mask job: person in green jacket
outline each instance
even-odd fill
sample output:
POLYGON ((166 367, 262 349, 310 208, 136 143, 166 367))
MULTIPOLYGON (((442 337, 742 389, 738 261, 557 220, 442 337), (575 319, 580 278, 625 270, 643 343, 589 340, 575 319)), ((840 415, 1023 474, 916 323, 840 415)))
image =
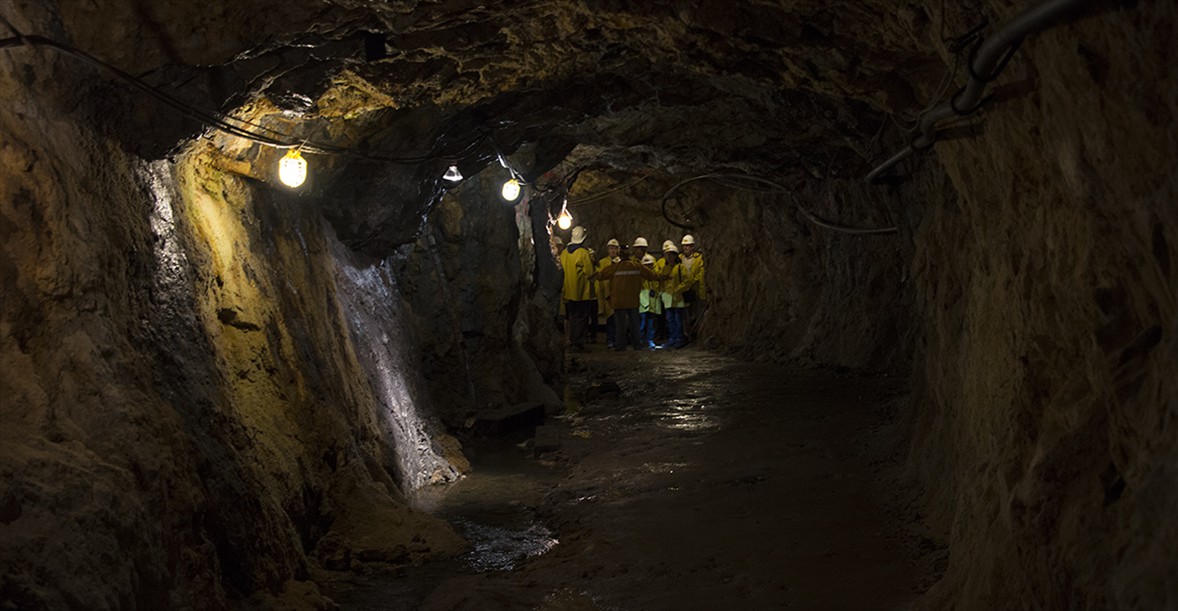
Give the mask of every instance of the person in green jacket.
MULTIPOLYGON (((659 321, 663 315, 663 303, 660 295, 663 281, 644 279, 639 301, 640 333, 645 344, 648 349, 657 349, 655 339, 659 321)), ((655 257, 650 254, 645 254, 642 260, 642 265, 652 271, 656 261, 655 257)))
POLYGON ((594 268, 588 249, 583 244, 587 232, 581 225, 573 228, 569 245, 561 254, 561 265, 564 275, 564 280, 562 296, 566 306, 566 311, 569 322, 569 339, 573 352, 584 352, 585 335, 589 325, 594 303, 592 287, 594 268))

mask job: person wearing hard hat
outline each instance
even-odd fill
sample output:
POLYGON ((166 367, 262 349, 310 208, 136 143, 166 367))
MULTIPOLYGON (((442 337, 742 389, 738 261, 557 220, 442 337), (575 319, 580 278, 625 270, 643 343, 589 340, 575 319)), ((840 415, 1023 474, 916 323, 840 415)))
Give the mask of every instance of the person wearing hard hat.
POLYGON ((686 342, 684 323, 686 308, 683 295, 691 284, 691 277, 680 260, 678 248, 670 241, 666 241, 664 245, 663 265, 660 272, 668 278, 664 280, 661 295, 664 308, 668 334, 668 338, 663 348, 670 349, 676 349, 682 347, 686 342))
MULTIPOLYGON (((665 240, 662 244, 661 252, 664 254, 657 258, 653 270, 659 274, 668 273, 670 269, 667 265, 667 255, 668 251, 673 250, 678 254, 678 249, 672 240, 665 240)), ((657 318, 656 335, 658 340, 660 340, 664 343, 668 342, 670 336, 666 311, 668 306, 664 305, 664 313, 657 318)), ((660 300, 666 295, 660 295, 660 300)), ((666 289, 661 289, 661 293, 666 289)))
POLYGON ((596 272, 598 259, 595 250, 589 247, 586 247, 590 256, 593 272, 590 283, 591 295, 591 310, 589 320, 587 327, 587 337, 588 343, 596 343, 597 339, 597 329, 599 317, 599 305, 598 288, 596 280, 596 272))
POLYGON ((567 317, 569 322, 569 340, 573 351, 584 352, 585 335, 593 309, 592 280, 594 270, 589 251, 583 244, 587 231, 581 226, 575 226, 572 231, 568 247, 561 253, 561 264, 564 274, 564 280, 562 296, 566 306, 567 317))
MULTIPOLYGON (((643 288, 639 296, 640 334, 647 348, 654 350, 657 346, 655 340, 658 320, 663 314, 663 305, 661 297, 661 292, 663 281, 659 280, 643 279, 643 288)), ((653 267, 657 261, 652 254, 645 254, 642 260, 642 266, 654 272, 653 267)))
MULTIPOLYGON (((597 293, 598 309, 605 317, 607 348, 615 348, 615 333, 613 317, 613 308, 609 301, 610 281, 597 277, 597 293)), ((607 243, 607 255, 599 260, 596 267, 598 272, 620 260, 619 256, 620 250, 620 242, 616 239, 610 239, 607 243)))
POLYGON ((646 239, 642 237, 637 237, 631 245, 631 255, 634 261, 641 265, 642 258, 645 256, 648 248, 648 243, 646 239))
POLYGON ((558 269, 561 269, 561 255, 564 250, 564 244, 562 238, 556 234, 550 237, 550 251, 558 269))
POLYGON ((618 261, 606 267, 598 272, 598 278, 611 280, 610 301, 614 311, 615 329, 615 350, 624 350, 628 343, 635 350, 642 350, 640 335, 640 321, 639 317, 640 295, 643 289, 643 280, 659 280, 663 277, 641 265, 639 261, 632 258, 623 250, 618 261))
POLYGON ((698 332, 701 316, 705 307, 707 297, 703 254, 698 250, 695 238, 689 234, 683 237, 681 243, 683 250, 681 263, 690 281, 688 288, 682 294, 687 307, 685 319, 683 323, 685 336, 688 341, 692 340, 698 332))

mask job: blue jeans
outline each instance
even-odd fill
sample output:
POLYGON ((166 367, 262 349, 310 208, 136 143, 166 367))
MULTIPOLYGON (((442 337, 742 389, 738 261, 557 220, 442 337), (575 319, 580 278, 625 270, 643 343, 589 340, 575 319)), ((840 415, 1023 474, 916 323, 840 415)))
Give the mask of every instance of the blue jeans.
POLYGON ((668 308, 665 312, 666 319, 668 327, 668 341, 666 347, 671 348, 677 348, 683 346, 685 342, 683 323, 684 321, 684 312, 685 308, 668 308))
POLYGON ((640 328, 639 314, 637 308, 625 308, 623 309, 615 309, 614 315, 615 325, 615 349, 620 350, 624 350, 627 344, 631 345, 637 350, 641 349, 639 332, 640 328))
POLYGON ((658 326, 658 320, 662 316, 658 314, 647 312, 641 314, 641 335, 647 346, 653 348, 655 345, 655 339, 658 326))

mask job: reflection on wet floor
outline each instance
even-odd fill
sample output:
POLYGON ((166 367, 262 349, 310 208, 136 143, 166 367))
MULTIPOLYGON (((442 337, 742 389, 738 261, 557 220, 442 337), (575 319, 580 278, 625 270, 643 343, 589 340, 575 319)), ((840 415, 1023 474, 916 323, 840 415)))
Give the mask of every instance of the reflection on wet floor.
POLYGON ((858 595, 839 594, 846 586, 831 575, 850 569, 881 578, 864 580, 863 596, 882 596, 888 601, 904 600, 904 581, 888 570, 904 571, 877 536, 859 495, 874 474, 834 451, 852 429, 830 422, 832 416, 847 418, 871 412, 847 412, 852 389, 827 375, 765 369, 701 352, 643 355, 641 366, 610 354, 585 354, 586 366, 573 368, 564 397, 568 410, 547 423, 561 432, 561 450, 538 461, 527 444, 468 449, 475 471, 461 481, 420 491, 412 501, 413 507, 449 521, 472 547, 460 558, 423 567, 405 567, 397 577, 377 578, 337 599, 343 609, 607 609, 714 608, 723 600, 755 600, 744 608, 864 608, 858 595), (829 473, 850 478, 831 487, 829 473), (832 451, 815 453, 825 443, 832 451), (861 557, 857 566, 841 566, 861 557))
POLYGON ((559 543, 545 526, 533 523, 521 529, 504 528, 480 524, 467 519, 458 519, 453 522, 457 529, 472 545, 473 549, 462 557, 468 566, 475 571, 510 571, 520 562, 528 558, 538 556, 550 550, 559 543))
POLYGON ((673 399, 663 405, 663 410, 656 412, 659 425, 670 430, 685 431, 703 431, 719 428, 722 424, 720 417, 706 400, 699 399, 673 399))

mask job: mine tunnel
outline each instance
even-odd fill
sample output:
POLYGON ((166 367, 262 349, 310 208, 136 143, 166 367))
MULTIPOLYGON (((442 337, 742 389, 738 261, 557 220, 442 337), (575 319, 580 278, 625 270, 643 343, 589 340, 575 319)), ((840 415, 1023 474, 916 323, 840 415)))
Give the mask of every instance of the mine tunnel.
POLYGON ((33 0, 0 3, 0 609, 1178 609, 1178 122, 1175 3, 1065 0, 975 2, 508 2, 323 0, 166 2, 33 0), (707 264, 682 311, 684 342, 671 341, 662 327, 633 351, 608 332, 609 310, 599 297, 567 298, 572 256, 611 267, 609 239, 633 253, 640 237, 656 261, 690 244, 707 264))

